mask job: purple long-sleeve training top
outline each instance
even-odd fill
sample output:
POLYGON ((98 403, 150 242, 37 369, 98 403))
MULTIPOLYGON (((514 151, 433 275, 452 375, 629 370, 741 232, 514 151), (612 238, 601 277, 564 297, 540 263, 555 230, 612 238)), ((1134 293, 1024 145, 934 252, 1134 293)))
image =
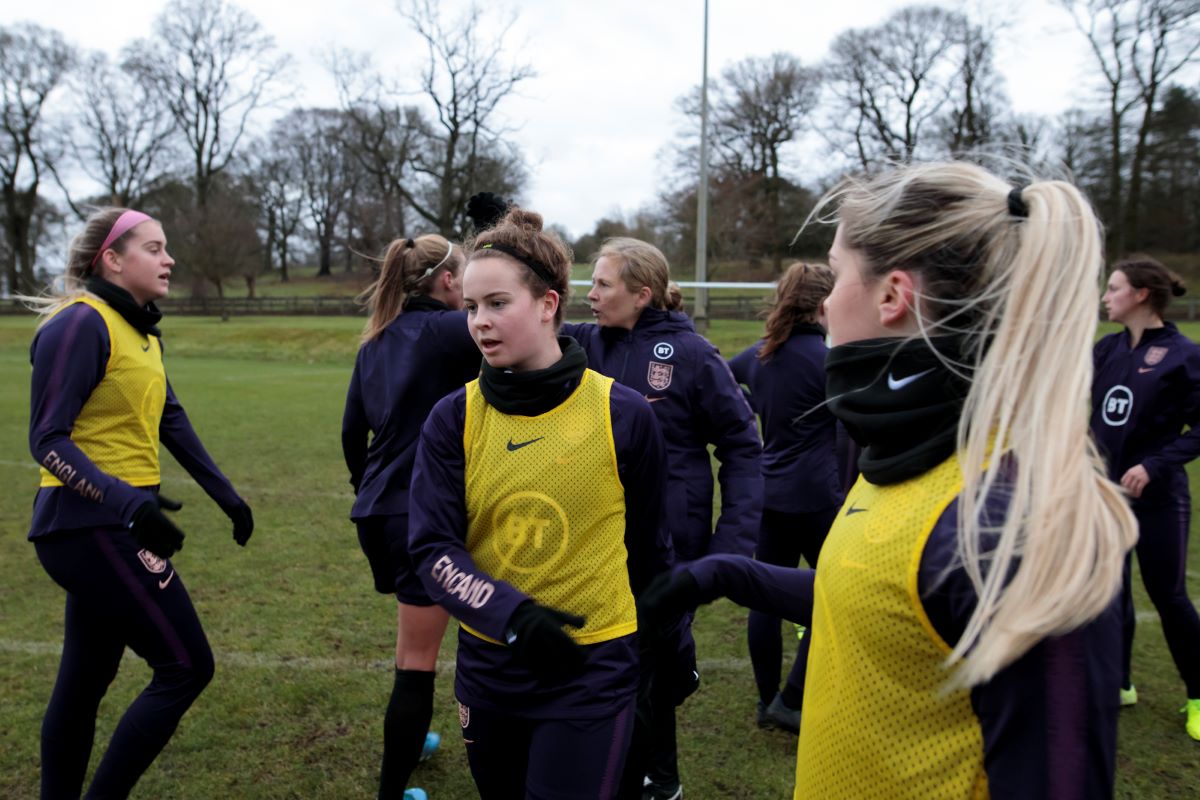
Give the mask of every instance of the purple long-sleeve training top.
POLYGON ((838 463, 836 421, 826 406, 824 361, 828 351, 824 342, 824 331, 818 325, 799 325, 765 362, 757 357, 764 343, 762 339, 731 359, 729 364, 735 379, 748 387, 750 404, 761 419, 763 447, 764 508, 787 513, 815 512, 840 505, 844 499, 838 463))
MULTIPOLYGON (((74 478, 73 486, 92 486, 96 491, 82 493, 66 486, 40 488, 35 498, 29 539, 60 530, 128 524, 136 508, 153 496, 150 487, 135 487, 100 470, 69 437, 84 403, 104 376, 111 346, 107 327, 98 311, 81 303, 63 309, 38 330, 31 345, 30 356, 32 366, 29 447, 35 461, 40 465, 53 458, 66 464, 74 478)), ((221 509, 232 509, 242 502, 235 490, 207 453, 168 381, 164 408, 159 428, 160 441, 221 509)))
MULTIPOLYGON (((1121 615, 1116 602, 1099 618, 1072 633, 1044 640, 984 684, 971 689, 971 703, 982 732, 989 793, 994 800, 1063 800, 1112 797, 1114 785, 1120 661, 1121 615)), ((688 570, 697 580, 705 601, 724 596, 743 606, 765 611, 804 625, 811 625, 815 571, 767 565, 742 557, 720 555, 677 567, 688 570)), ((959 639, 976 605, 976 594, 968 575, 956 563, 958 500, 952 502, 937 521, 921 556, 917 586, 924 610, 941 638, 953 646, 959 639)))
MULTIPOLYGON (((466 394, 462 388, 439 401, 424 424, 414 466, 410 496, 410 549, 419 574, 432 598, 469 627, 502 642, 514 609, 531 598, 522 591, 479 570, 466 548, 467 520, 463 440, 466 394), (463 573, 491 583, 493 590, 485 603, 477 605, 447 591, 442 579, 463 573)), ((546 684, 512 658, 512 651, 460 630, 455 694, 464 704, 536 719, 554 718, 583 719, 607 717, 624 707, 636 693, 640 666, 636 633, 601 643, 583 646, 586 662, 578 679, 562 684, 546 684)), ((610 395, 611 420, 620 481, 625 492, 625 542, 630 585, 635 598, 655 575, 669 568, 674 558, 664 519, 665 474, 663 438, 654 415, 639 394, 614 382, 610 395)))
POLYGON ((442 310, 406 309, 376 338, 360 347, 349 386, 342 424, 342 449, 356 496, 351 512, 351 519, 408 513, 409 486, 422 424, 437 401, 477 376, 482 358, 468 330, 466 313, 442 306, 442 310))
POLYGON ((1094 347, 1093 411, 1090 428, 1108 465, 1110 477, 1117 482, 1128 469, 1141 463, 1151 478, 1135 505, 1158 506, 1177 498, 1191 497, 1184 465, 1200 456, 1200 346, 1182 334, 1174 324, 1167 321, 1162 328, 1145 330, 1136 348, 1131 348, 1128 329, 1103 337, 1094 347))

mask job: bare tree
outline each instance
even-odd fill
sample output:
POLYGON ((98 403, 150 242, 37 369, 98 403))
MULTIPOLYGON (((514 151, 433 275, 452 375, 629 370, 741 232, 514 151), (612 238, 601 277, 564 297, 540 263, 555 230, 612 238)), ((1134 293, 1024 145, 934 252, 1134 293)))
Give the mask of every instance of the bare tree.
POLYGON ((1200 34, 1197 30, 1200 5, 1196 0, 1061 0, 1086 38, 1101 72, 1108 103, 1109 170, 1108 180, 1107 219, 1112 250, 1125 250, 1127 240, 1137 238, 1142 178, 1156 101, 1159 91, 1168 80, 1196 58, 1200 48, 1200 34), (1133 158, 1129 165, 1129 197, 1124 196, 1126 163, 1130 160, 1124 150, 1127 115, 1139 109, 1142 113, 1136 136, 1133 158))
POLYGON ((945 145, 951 153, 961 153, 979 149, 1002 137, 1005 133, 1002 123, 1008 104, 994 60, 994 33, 982 25, 974 23, 964 16, 959 16, 948 24, 957 31, 958 42, 955 51, 958 63, 955 78, 951 80, 943 135, 945 145))
POLYGON ((264 248, 264 271, 270 271, 276 259, 279 265, 281 282, 289 281, 290 242, 298 231, 302 220, 304 203, 304 191, 300 164, 293 158, 294 152, 287 146, 286 131, 278 122, 258 149, 261 154, 254 162, 249 175, 251 186, 258 199, 261 226, 265 235, 264 248))
POLYGON ((911 160, 921 146, 926 127, 945 112, 959 64, 955 49, 961 46, 962 15, 934 6, 910 6, 900 9, 876 28, 848 30, 835 39, 824 71, 831 94, 829 126, 834 144, 860 163, 864 170, 879 160, 911 160))
POLYGON ((416 106, 400 104, 399 99, 404 93, 397 87, 389 86, 373 67, 369 56, 342 51, 331 56, 329 67, 337 84, 341 108, 349 123, 345 136, 345 145, 363 173, 365 194, 369 194, 370 202, 359 202, 353 223, 359 228, 363 247, 369 252, 379 251, 393 238, 405 235, 408 221, 406 192, 415 191, 414 162, 422 145, 433 133, 416 106))
POLYGON ((39 189, 43 177, 58 156, 44 116, 47 100, 64 81, 76 58, 75 52, 57 32, 34 25, 23 23, 0 29, 0 193, 3 203, 1 217, 5 236, 5 277, 8 290, 31 294, 37 289, 34 268, 40 225, 35 224, 39 203, 39 189))
POLYGON ((151 93, 160 98, 170 112, 193 160, 193 184, 198 208, 206 209, 214 179, 231 164, 254 113, 279 98, 280 78, 289 64, 289 56, 277 54, 273 39, 250 14, 224 0, 171 0, 154 22, 154 37, 132 43, 124 49, 125 65, 151 93))
POLYGON ((348 125, 347 117, 338 109, 295 109, 278 124, 287 131, 288 157, 298 165, 303 191, 306 217, 318 246, 318 276, 331 275, 333 243, 352 196, 356 174, 352 159, 343 144, 348 125))
MULTIPOLYGON (((75 117, 75 130, 69 140, 69 149, 80 169, 102 187, 104 202, 119 206, 141 206, 146 195, 166 179, 171 151, 169 141, 175 131, 175 123, 159 97, 134 80, 122 69, 115 69, 104 54, 94 53, 87 61, 78 78, 78 107, 75 117)), ((78 216, 83 214, 71 200, 66 186, 60 185, 78 216)))
POLYGON ((434 0, 409 0, 400 10, 426 45, 427 57, 421 78, 421 89, 434 108, 436 120, 414 167, 431 185, 425 192, 404 188, 404 195, 411 208, 444 235, 453 236, 465 232, 467 224, 464 208, 467 197, 479 190, 501 191, 496 186, 480 185, 480 171, 489 149, 493 156, 501 149, 503 130, 496 121, 497 108, 522 83, 536 74, 529 65, 505 65, 501 60, 513 23, 491 24, 479 5, 473 4, 453 23, 444 22, 434 0), (492 37, 485 36, 490 29, 496 31, 492 37))

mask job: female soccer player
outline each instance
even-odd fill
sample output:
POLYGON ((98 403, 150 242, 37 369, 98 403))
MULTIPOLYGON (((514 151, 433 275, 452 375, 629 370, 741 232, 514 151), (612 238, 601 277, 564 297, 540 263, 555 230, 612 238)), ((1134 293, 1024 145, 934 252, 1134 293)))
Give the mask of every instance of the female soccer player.
POLYGON ((869 177, 847 179, 825 202, 838 202, 838 227, 829 259, 837 279, 825 306, 833 345, 826 365, 831 410, 864 443, 860 476, 824 543, 816 574, 721 556, 698 561, 646 590, 644 613, 651 615, 722 595, 803 623, 811 611, 812 635, 796 769, 796 798, 1048 798, 1112 796, 1115 753, 1120 620, 1116 599, 1125 554, 1136 539, 1136 524, 1117 486, 1107 479, 1080 412, 1089 398, 1101 251, 1100 226, 1083 196, 1067 182, 1042 181, 1018 188, 974 164, 939 163, 892 168, 869 177))
MULTIPOLYGON (((1184 466, 1200 454, 1200 348, 1162 317, 1172 295, 1183 295, 1185 288, 1180 279, 1156 260, 1138 256, 1114 264, 1103 299, 1110 320, 1123 324, 1126 330, 1103 337, 1095 346, 1091 427, 1101 451, 1107 458, 1111 478, 1120 482, 1130 496, 1141 534, 1136 547, 1144 585, 1162 621, 1164 636, 1188 692, 1186 732, 1200 741, 1200 620, 1186 590, 1186 557, 1191 508, 1189 486, 1184 466)), ((1122 705, 1136 704, 1137 694, 1131 680, 1132 646, 1136 622, 1127 560, 1122 593, 1124 620, 1122 705)))
MULTIPOLYGON (((618 238, 605 241, 594 263, 591 291, 586 295, 597 324, 566 325, 563 332, 581 343, 593 368, 646 396, 658 417, 667 446, 667 516, 675 555, 682 562, 710 553, 752 554, 758 534, 762 505, 761 447, 754 415, 723 357, 696 331, 682 310, 678 293, 672 297, 667 260, 655 246, 636 239, 618 238), (713 489, 709 444, 715 445, 721 496, 721 512, 714 532, 712 523, 713 489)), ((675 708, 699 686, 694 644, 690 633, 682 637, 677 657, 660 659, 656 669, 648 795, 666 800, 680 795, 675 728, 675 708)))
POLYGON ((610 798, 616 790, 631 733, 639 670, 634 598, 655 574, 669 566, 670 544, 663 525, 664 447, 654 414, 641 395, 587 368, 587 357, 573 339, 556 336, 567 297, 571 254, 558 238, 543 231, 540 215, 514 208, 493 228, 476 236, 462 284, 471 333, 485 358, 480 377, 437 403, 423 427, 410 490, 411 548, 430 596, 461 621, 456 688, 464 739, 473 777, 482 797, 610 798))
POLYGON ((377 280, 363 293, 369 314, 348 392, 342 427, 343 452, 356 496, 350 515, 357 525, 360 544, 372 570, 376 592, 395 595, 398 601, 394 683, 384 720, 384 745, 378 797, 382 800, 418 800, 424 795, 419 789, 406 790, 407 781, 419 760, 433 753, 441 737, 427 732, 432 718, 436 660, 448 619, 445 611, 431 600, 415 572, 408 552, 409 486, 421 425, 436 402, 478 374, 480 355, 466 327, 466 313, 462 312, 461 269, 465 261, 462 249, 435 233, 413 239, 396 239, 387 248, 377 280))
MULTIPOLYGON (((836 421, 825 405, 825 330, 820 323, 823 302, 833 286, 834 275, 826 265, 799 262, 791 264, 779 281, 776 300, 766 322, 766 336, 729 361, 735 379, 749 387, 751 404, 761 418, 763 445, 764 506, 755 555, 760 562, 796 567, 802 555, 810 567, 816 568, 819 552, 842 499, 836 440, 836 421)), ((779 617, 751 610, 748 620, 748 645, 759 695, 758 724, 798 732, 810 636, 802 636, 794 664, 783 690, 779 690, 782 647, 779 617)))
POLYGON ((79 797, 92 748, 97 709, 128 646, 154 670, 151 682, 126 710, 94 774, 87 797, 125 797, 166 744, 180 719, 213 676, 213 656, 193 605, 170 557, 183 546, 184 533, 161 511, 181 508, 158 493, 160 441, 232 520, 234 540, 244 547, 254 528, 251 510, 207 454, 166 378, 158 323, 162 316, 153 302, 167 294, 173 263, 161 224, 139 211, 111 208, 94 214, 69 247, 65 294, 36 302, 45 315, 31 344, 32 390, 29 443, 42 474, 29 536, 48 575, 67 591, 63 653, 59 673, 42 725, 41 792, 44 798, 79 797))

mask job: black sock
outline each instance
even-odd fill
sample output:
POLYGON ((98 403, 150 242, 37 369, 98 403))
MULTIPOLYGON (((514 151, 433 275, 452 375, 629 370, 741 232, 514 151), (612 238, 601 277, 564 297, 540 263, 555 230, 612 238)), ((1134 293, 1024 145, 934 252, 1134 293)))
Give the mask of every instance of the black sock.
POLYGON ((796 690, 790 684, 786 684, 780 693, 783 703, 790 709, 796 710, 801 708, 803 700, 803 690, 796 690))
POLYGON ((401 800, 412 772, 419 760, 432 716, 435 672, 396 669, 393 689, 384 719, 384 750, 380 778, 379 800, 401 800))

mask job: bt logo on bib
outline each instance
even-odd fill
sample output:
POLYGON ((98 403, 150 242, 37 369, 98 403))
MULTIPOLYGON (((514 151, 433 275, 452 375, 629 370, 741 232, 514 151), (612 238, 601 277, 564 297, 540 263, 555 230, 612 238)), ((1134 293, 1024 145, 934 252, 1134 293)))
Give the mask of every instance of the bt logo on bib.
POLYGON ((1115 427, 1124 426, 1131 418, 1133 403, 1133 395, 1131 390, 1123 385, 1115 385, 1107 392, 1102 402, 1102 418, 1107 425, 1115 427))

